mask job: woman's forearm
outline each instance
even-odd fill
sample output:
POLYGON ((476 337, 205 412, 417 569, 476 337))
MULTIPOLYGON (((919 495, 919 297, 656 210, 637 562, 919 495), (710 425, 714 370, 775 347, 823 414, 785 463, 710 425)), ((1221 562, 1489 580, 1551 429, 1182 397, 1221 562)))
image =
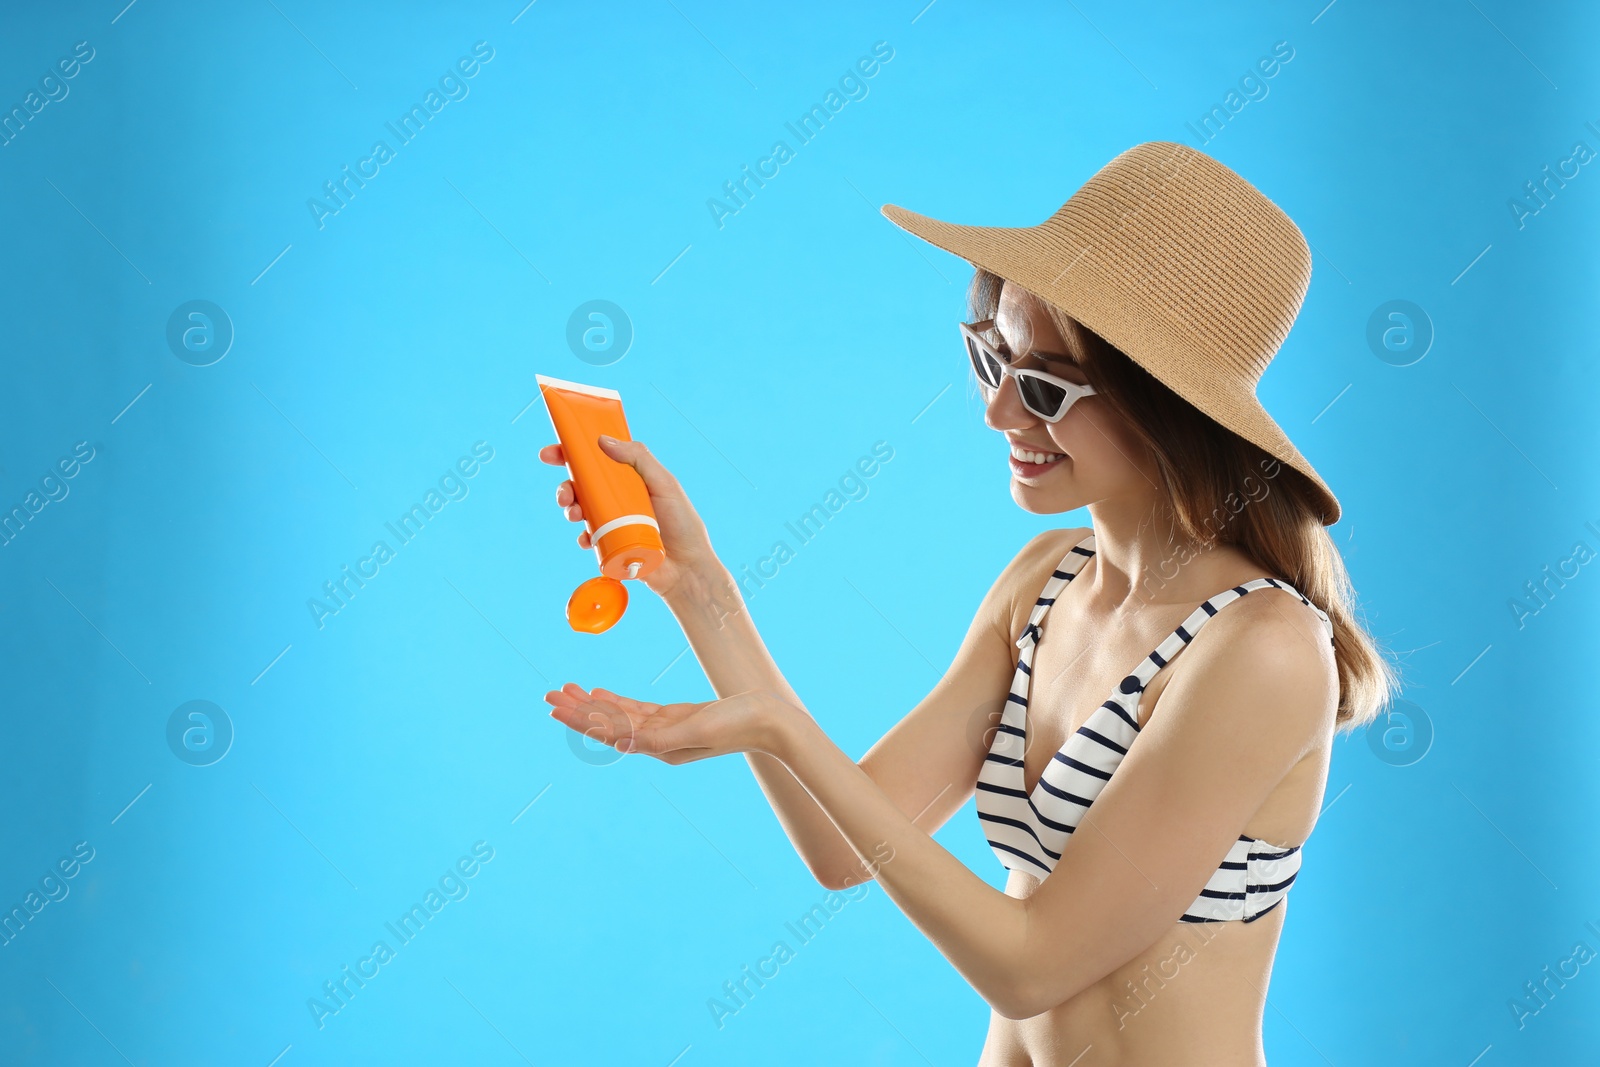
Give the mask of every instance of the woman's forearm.
POLYGON ((875 865, 874 877, 893 901, 998 1012, 1012 1018, 1026 1018, 1042 1010, 1039 991, 1025 965, 1029 920, 1026 902, 996 891, 924 832, 807 716, 795 709, 778 709, 772 749, 860 855, 891 857, 875 865))
POLYGON ((751 619, 738 586, 727 568, 713 556, 711 562, 690 571, 662 598, 681 627, 718 698, 752 690, 771 690, 797 705, 802 705, 768 652, 751 619))
MULTIPOLYGON (((719 560, 711 567, 691 573, 663 599, 681 627, 718 698, 756 689, 775 693, 799 710, 805 707, 771 657, 753 623, 736 582, 719 560)), ((778 759, 759 751, 745 754, 754 776, 792 844, 816 879, 827 888, 839 888, 869 880, 870 875, 848 842, 814 800, 778 759)))

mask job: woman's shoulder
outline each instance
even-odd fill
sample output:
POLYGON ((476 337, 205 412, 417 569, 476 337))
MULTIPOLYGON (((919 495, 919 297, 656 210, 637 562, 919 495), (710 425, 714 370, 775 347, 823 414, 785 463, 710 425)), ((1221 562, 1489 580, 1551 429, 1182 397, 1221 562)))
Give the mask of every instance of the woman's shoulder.
POLYGON ((1020 548, 1002 572, 996 583, 1004 588, 1009 606, 1008 628, 1013 638, 1018 634, 1046 584, 1058 566, 1065 560, 1072 549, 1092 533, 1092 527, 1045 530, 1034 536, 1020 548))
POLYGON ((1066 559, 1073 548, 1085 540, 1093 532, 1090 527, 1045 530, 1036 535, 1020 548, 1005 571, 1018 583, 1035 586, 1034 596, 1057 568, 1066 559))
POLYGON ((1071 527, 1045 530, 1036 535, 1019 551, 1018 558, 1028 560, 1041 566, 1047 564, 1052 568, 1061 562, 1073 548, 1088 538, 1093 531, 1091 527, 1071 527))
POLYGON ((1188 673, 1205 677, 1218 688, 1219 699, 1228 691, 1237 696, 1240 679, 1248 678, 1282 694, 1287 703, 1302 709, 1302 726, 1318 735, 1336 711, 1340 684, 1337 663, 1328 628, 1317 608, 1286 584, 1261 584, 1253 578, 1250 594, 1232 599, 1209 619, 1185 656, 1188 673))

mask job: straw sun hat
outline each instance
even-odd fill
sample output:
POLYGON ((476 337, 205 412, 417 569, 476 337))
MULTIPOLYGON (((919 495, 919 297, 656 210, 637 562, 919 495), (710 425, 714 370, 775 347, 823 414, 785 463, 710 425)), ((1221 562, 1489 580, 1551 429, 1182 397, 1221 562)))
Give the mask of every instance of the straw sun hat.
POLYGON ((1185 144, 1149 141, 1122 152, 1084 183, 1049 219, 1033 227, 988 227, 946 223, 888 204, 881 212, 899 227, 1043 298, 1101 336, 1206 415, 1306 477, 1325 526, 1337 522, 1341 507, 1330 489, 1257 400, 1256 383, 1288 334, 1308 287, 1311 270, 1310 248, 1296 225, 1275 204, 1231 169, 1185 144))

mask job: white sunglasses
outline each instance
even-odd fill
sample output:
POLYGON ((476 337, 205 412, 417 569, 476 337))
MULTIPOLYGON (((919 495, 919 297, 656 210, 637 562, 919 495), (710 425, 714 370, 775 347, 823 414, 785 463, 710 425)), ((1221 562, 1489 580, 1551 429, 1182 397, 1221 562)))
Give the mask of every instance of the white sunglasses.
POLYGON ((1065 415, 1075 401, 1096 392, 1092 386, 1073 382, 1035 369, 1014 367, 980 333, 994 327, 995 319, 959 324, 972 364, 981 382, 991 390, 998 390, 1008 375, 1015 378, 1019 397, 1027 410, 1047 422, 1055 423, 1065 415))

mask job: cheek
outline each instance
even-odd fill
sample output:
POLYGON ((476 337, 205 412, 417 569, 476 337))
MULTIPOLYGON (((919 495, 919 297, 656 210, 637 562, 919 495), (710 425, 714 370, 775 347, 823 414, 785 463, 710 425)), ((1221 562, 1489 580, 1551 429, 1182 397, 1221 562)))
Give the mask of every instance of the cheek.
POLYGON ((1106 437, 1110 430, 1111 415, 1092 396, 1076 402, 1065 416, 1055 424, 1046 424, 1047 435, 1059 446, 1059 450, 1075 457, 1095 454, 1107 447, 1106 437))
POLYGON ((1118 470, 1132 465, 1132 458, 1143 448, 1136 436, 1104 405, 1091 396, 1076 403, 1062 420, 1050 427, 1049 435, 1062 451, 1075 459, 1081 467, 1106 471, 1118 470))

